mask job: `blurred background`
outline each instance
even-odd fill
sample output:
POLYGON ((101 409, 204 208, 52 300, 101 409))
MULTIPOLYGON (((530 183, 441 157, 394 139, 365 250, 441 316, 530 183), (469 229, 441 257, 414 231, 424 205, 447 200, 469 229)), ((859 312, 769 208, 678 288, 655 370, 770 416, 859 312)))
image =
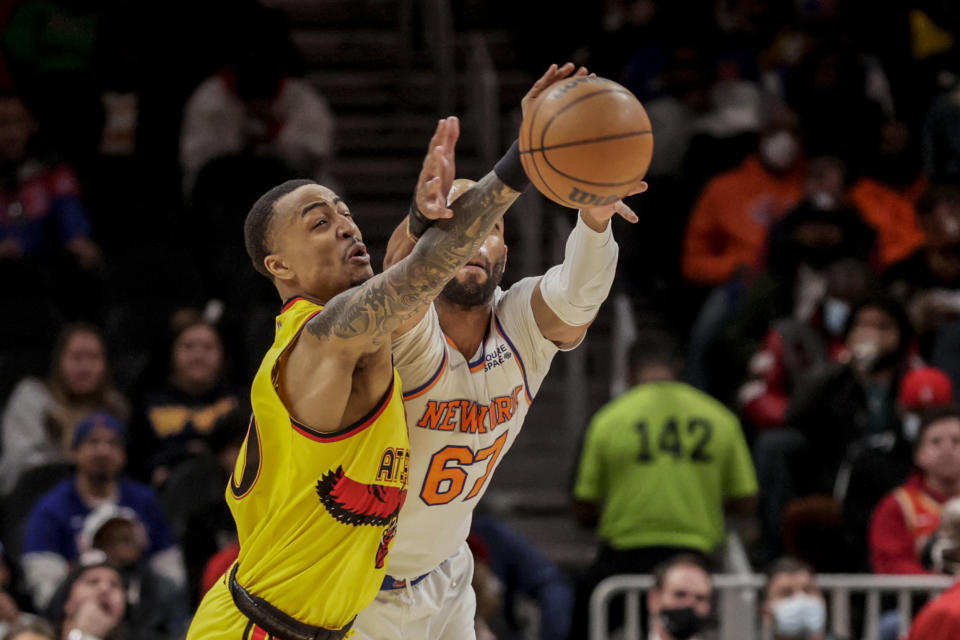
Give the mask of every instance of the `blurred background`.
MULTIPOLYGON (((177 638, 201 594, 206 563, 235 542, 221 491, 246 428, 248 386, 271 339, 279 302, 273 288, 250 267, 242 242, 242 221, 257 196, 288 177, 310 177, 334 188, 349 204, 379 269, 389 235, 406 213, 429 136, 442 115, 461 116, 457 176, 479 179, 517 135, 520 98, 550 63, 571 60, 634 91, 650 114, 656 143, 647 193, 629 199, 641 222, 613 221, 621 259, 614 289, 581 348, 557 358, 517 441, 480 506, 474 550, 489 566, 493 605, 482 610, 498 638, 585 637, 585 597, 604 574, 652 572, 654 553, 616 571, 604 569, 604 549, 692 551, 713 571, 739 576, 753 599, 741 610, 714 593, 712 635, 739 640, 764 627, 775 636, 759 574, 783 554, 798 558, 809 573, 850 576, 853 599, 830 601, 830 628, 837 637, 898 638, 927 597, 950 582, 903 581, 900 600, 857 576, 944 572, 929 551, 943 504, 960 493, 960 415, 953 409, 960 359, 960 4, 944 0, 594 0, 561 5, 537 0, 169 0, 6 0, 0 6, 0 358, 2 538, 10 607, 0 607, 4 625, 56 603, 54 591, 106 522, 129 521, 150 533, 129 568, 148 564, 174 591, 161 621, 127 617, 127 638, 177 638), (690 460, 697 443, 691 426, 680 445, 660 438, 653 448, 676 459, 676 481, 703 499, 704 512, 725 520, 717 543, 658 543, 675 526, 676 540, 704 525, 679 518, 636 547, 612 539, 603 497, 577 490, 588 452, 582 445, 594 413, 643 386, 645 369, 660 365, 731 425, 751 455, 729 463, 721 496, 707 490, 690 460), (31 538, 51 528, 37 508, 63 480, 82 473, 83 419, 100 410, 118 419, 116 450, 109 472, 153 487, 145 513, 112 515, 74 522, 66 543, 31 538), (573 507, 586 502, 604 514, 596 525, 573 507), (573 619, 574 631, 549 631, 555 617, 573 619), (927 455, 925 435, 933 433, 937 450, 927 455)), ((504 285, 558 263, 575 214, 529 190, 507 217, 510 256, 504 285)), ((653 392, 627 429, 676 400, 653 392)), ((658 518, 632 512, 639 530, 658 518)), ((645 482, 610 471, 610 482, 645 482)))

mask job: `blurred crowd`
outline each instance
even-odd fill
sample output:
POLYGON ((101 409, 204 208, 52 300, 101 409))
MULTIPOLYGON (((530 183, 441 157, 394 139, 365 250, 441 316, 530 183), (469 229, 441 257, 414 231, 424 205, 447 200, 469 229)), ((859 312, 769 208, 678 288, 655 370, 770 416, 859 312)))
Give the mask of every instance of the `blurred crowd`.
MULTIPOLYGON (((707 612, 696 594, 710 590, 702 568, 715 569, 726 513, 754 518, 756 535, 746 540, 755 570, 773 567, 767 600, 774 599, 776 575, 799 576, 783 596, 813 592, 804 581, 818 572, 927 573, 945 569, 938 530, 943 506, 960 491, 960 149, 960 7, 949 0, 836 0, 770 1, 610 0, 582 5, 561 17, 535 1, 512 7, 510 24, 495 24, 486 2, 465 2, 455 13, 460 24, 516 28, 517 55, 536 72, 565 54, 631 89, 646 106, 657 139, 647 192, 631 203, 642 218, 634 228, 618 228, 622 265, 617 286, 631 297, 641 330, 632 354, 631 390, 611 402, 588 425, 573 490, 577 519, 596 530, 601 553, 576 583, 495 521, 480 519, 472 544, 478 563, 477 594, 524 593, 545 608, 545 638, 585 623, 585 597, 603 576, 622 571, 658 572, 648 609, 660 640, 687 637, 669 630, 707 612), (667 606, 677 566, 690 584, 680 605, 667 606), (557 36, 557 49, 523 36, 533 27, 557 36), (625 451, 635 463, 623 477, 625 451)), ((283 15, 246 0, 152 5, 120 0, 22 0, 0 6, 0 497, 0 630, 51 637, 30 611, 100 638, 179 638, 195 602, 236 553, 236 536, 222 493, 250 419, 246 387, 272 337, 276 297, 247 264, 239 223, 258 194, 290 176, 327 180, 336 124, 325 100, 307 81, 283 15)), ((790 601, 812 621, 819 607, 790 601)), ((764 624, 777 620, 771 603, 764 624)))

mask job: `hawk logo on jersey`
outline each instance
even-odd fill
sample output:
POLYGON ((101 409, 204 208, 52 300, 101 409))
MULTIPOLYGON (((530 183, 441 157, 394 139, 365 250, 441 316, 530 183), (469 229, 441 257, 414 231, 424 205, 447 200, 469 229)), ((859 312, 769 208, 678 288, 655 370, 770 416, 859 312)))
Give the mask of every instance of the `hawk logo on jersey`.
POLYGON ((342 523, 354 526, 361 526, 365 525, 380 526, 388 525, 397 515, 405 499, 406 489, 377 484, 369 484, 358 482, 346 476, 341 466, 334 471, 327 472, 317 483, 316 490, 322 503, 330 515, 342 523))

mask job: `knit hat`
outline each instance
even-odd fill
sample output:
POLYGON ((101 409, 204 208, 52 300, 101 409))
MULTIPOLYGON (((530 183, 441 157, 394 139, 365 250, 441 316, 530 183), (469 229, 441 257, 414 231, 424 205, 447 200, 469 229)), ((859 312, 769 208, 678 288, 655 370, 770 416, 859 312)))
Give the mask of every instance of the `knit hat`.
POLYGON ((948 376, 940 369, 933 367, 923 367, 910 370, 904 376, 900 384, 898 396, 900 403, 910 410, 917 410, 948 405, 953 402, 953 395, 952 384, 948 376))
POLYGON ((101 411, 89 415, 80 420, 76 426, 73 435, 71 447, 75 449, 90 433, 96 427, 103 427, 113 431, 123 440, 126 434, 126 428, 124 424, 112 415, 106 412, 101 411))

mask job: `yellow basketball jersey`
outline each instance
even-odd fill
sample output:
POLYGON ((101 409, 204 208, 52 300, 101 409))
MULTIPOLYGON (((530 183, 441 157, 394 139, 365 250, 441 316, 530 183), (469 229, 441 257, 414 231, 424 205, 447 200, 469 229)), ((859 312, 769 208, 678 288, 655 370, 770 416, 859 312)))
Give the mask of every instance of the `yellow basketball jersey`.
POLYGON ((400 379, 395 369, 389 389, 367 417, 335 433, 321 433, 293 420, 276 392, 276 364, 286 348, 293 343, 307 321, 323 308, 301 297, 287 303, 276 320, 276 338, 254 379, 251 394, 253 417, 225 495, 238 528, 240 546, 237 580, 245 589, 306 624, 339 630, 374 599, 384 579, 387 554, 396 530, 396 518, 406 494, 408 442, 400 379))

